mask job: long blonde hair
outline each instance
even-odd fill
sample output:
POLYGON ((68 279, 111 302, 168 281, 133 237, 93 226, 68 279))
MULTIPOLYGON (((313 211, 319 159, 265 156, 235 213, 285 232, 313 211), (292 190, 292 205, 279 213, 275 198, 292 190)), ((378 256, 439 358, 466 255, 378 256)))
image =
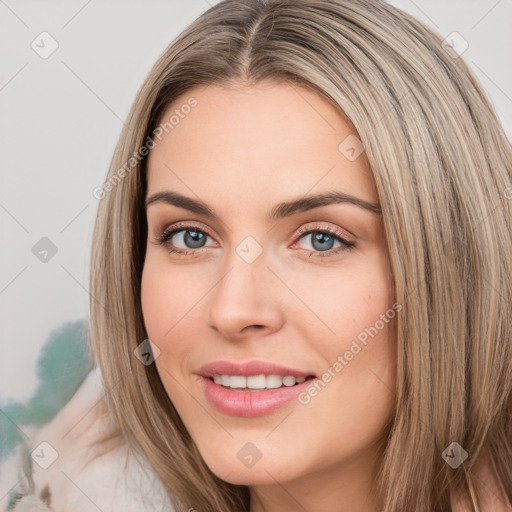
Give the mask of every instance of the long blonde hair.
POLYGON ((208 469, 164 389, 154 364, 145 366, 133 355, 136 347, 147 338, 139 297, 147 234, 144 201, 146 189, 146 157, 141 150, 155 131, 165 111, 174 100, 200 84, 253 84, 266 79, 314 89, 334 105, 351 124, 365 149, 379 195, 398 302, 404 306, 397 323, 397 406, 379 474, 379 489, 386 512, 433 512, 450 510, 450 493, 461 490, 471 495, 475 512, 480 510, 472 464, 487 449, 510 501, 512 497, 512 226, 512 148, 492 107, 468 65, 442 43, 442 38, 411 16, 379 0, 223 0, 201 15, 169 45, 152 69, 138 93, 114 153, 107 180, 99 192, 100 201, 93 237, 90 289, 90 340, 94 361, 100 367, 106 387, 106 403, 128 443, 146 456, 166 487, 177 510, 236 512, 249 510, 249 488, 223 482, 208 469), (455 441, 470 455, 458 468, 452 468, 441 455, 455 441))

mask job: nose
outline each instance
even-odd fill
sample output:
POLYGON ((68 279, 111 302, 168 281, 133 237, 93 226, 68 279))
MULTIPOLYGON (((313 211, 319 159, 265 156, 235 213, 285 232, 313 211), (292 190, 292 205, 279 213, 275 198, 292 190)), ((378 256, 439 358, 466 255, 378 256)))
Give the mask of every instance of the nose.
POLYGON ((228 267, 208 296, 207 321, 210 327, 227 340, 234 341, 250 337, 267 335, 280 329, 283 322, 283 312, 280 306, 279 295, 279 281, 267 267, 266 262, 262 254, 255 262, 247 263, 235 253, 229 263, 228 267))

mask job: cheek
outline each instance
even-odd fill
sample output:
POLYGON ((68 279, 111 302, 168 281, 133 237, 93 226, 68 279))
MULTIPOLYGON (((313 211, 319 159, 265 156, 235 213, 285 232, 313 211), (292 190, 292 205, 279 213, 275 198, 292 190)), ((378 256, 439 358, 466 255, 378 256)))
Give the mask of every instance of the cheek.
MULTIPOLYGON (((144 265, 141 281, 141 303, 145 327, 149 337, 153 336, 157 340, 163 341, 172 337, 193 317, 194 313, 193 305, 198 303, 206 291, 207 283, 202 285, 202 279, 191 280, 179 267, 173 268, 168 264, 164 264, 156 258, 149 258, 144 265)), ((158 346, 162 351, 166 348, 158 346)))
POLYGON ((190 408, 188 395, 183 393, 183 379, 192 371, 189 354, 198 348, 190 341, 195 339, 206 340, 208 335, 202 315, 202 302, 214 284, 211 273, 199 272, 192 274, 178 265, 172 265, 161 256, 149 254, 145 262, 141 279, 141 303, 144 322, 147 336, 159 349, 160 353, 155 362, 156 367, 168 395, 178 408, 190 408))
POLYGON ((361 429, 361 433, 372 435, 381 428, 392 409, 396 374, 396 319, 401 309, 400 305, 394 307, 394 289, 392 276, 387 259, 377 254, 370 265, 355 267, 344 273, 333 274, 328 283, 323 281, 324 287, 313 286, 313 281, 304 282, 303 293, 308 289, 308 305, 317 312, 323 323, 322 335, 311 326, 308 331, 308 339, 315 340, 315 350, 322 355, 325 367, 321 377, 326 386, 318 385, 318 394, 311 388, 311 395, 305 394, 302 403, 309 404, 313 413, 327 423, 341 421, 332 408, 333 403, 343 404, 344 414, 343 422, 347 427, 350 422, 347 418, 353 418, 355 423, 364 422, 368 430, 361 429), (372 404, 372 415, 368 414, 368 405, 372 404))
MULTIPOLYGON (((316 323, 316 336, 311 329, 309 339, 326 340, 324 348, 327 355, 332 357, 333 351, 349 349, 345 345, 359 335, 364 339, 364 333, 378 322, 377 328, 384 338, 390 330, 389 320, 383 325, 380 317, 392 308, 394 300, 393 281, 387 258, 379 250, 369 254, 364 261, 358 261, 345 268, 333 268, 332 271, 307 274, 294 278, 294 292, 301 298, 314 315, 306 315, 316 323)), ((305 318, 304 312, 299 316, 296 311, 296 319, 305 318)), ((393 317, 395 312, 391 310, 393 317)))
POLYGON ((190 281, 183 277, 185 273, 177 271, 155 258, 148 257, 144 265, 141 281, 141 304, 145 328, 148 338, 160 349, 160 354, 155 360, 155 364, 163 385, 169 397, 180 410, 187 405, 186 400, 182 404, 183 393, 175 377, 184 373, 182 366, 185 359, 185 354, 190 336, 187 335, 193 322, 194 309, 190 307, 198 301, 196 297, 199 291, 197 286, 191 286, 190 281))

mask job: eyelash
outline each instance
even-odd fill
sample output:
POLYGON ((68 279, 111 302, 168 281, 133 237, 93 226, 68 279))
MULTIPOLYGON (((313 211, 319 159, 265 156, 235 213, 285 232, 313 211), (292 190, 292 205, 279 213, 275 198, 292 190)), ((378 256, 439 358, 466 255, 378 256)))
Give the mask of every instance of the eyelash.
MULTIPOLYGON (((304 227, 300 228, 297 234, 297 238, 299 239, 308 234, 317 233, 327 234, 343 244, 340 247, 326 251, 306 251, 310 253, 310 257, 329 257, 334 256, 342 252, 356 247, 355 243, 347 240, 342 236, 340 232, 332 228, 328 227, 312 226, 314 227, 304 227)), ((198 232, 213 238, 208 232, 197 227, 191 224, 182 224, 180 223, 164 230, 159 236, 154 239, 156 243, 162 245, 166 245, 171 238, 177 233, 188 230, 198 232)), ((191 249, 178 249, 167 245, 168 252, 184 256, 200 253, 205 248, 191 249)))

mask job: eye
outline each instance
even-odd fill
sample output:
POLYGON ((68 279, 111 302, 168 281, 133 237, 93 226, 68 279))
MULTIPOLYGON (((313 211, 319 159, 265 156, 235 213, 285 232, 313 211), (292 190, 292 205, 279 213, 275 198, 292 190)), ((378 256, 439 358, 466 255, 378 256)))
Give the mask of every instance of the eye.
POLYGON ((162 234, 155 239, 156 243, 166 245, 169 252, 185 255, 199 252, 199 250, 203 248, 208 238, 211 238, 206 232, 193 225, 183 224, 175 225, 171 228, 164 230, 162 234))
POLYGON ((310 257, 322 257, 333 256, 355 247, 355 243, 346 239, 342 232, 327 226, 307 226, 299 230, 299 239, 308 242, 311 249, 307 248, 305 250, 310 253, 310 257), (333 247, 337 244, 339 245, 335 248, 333 247))

